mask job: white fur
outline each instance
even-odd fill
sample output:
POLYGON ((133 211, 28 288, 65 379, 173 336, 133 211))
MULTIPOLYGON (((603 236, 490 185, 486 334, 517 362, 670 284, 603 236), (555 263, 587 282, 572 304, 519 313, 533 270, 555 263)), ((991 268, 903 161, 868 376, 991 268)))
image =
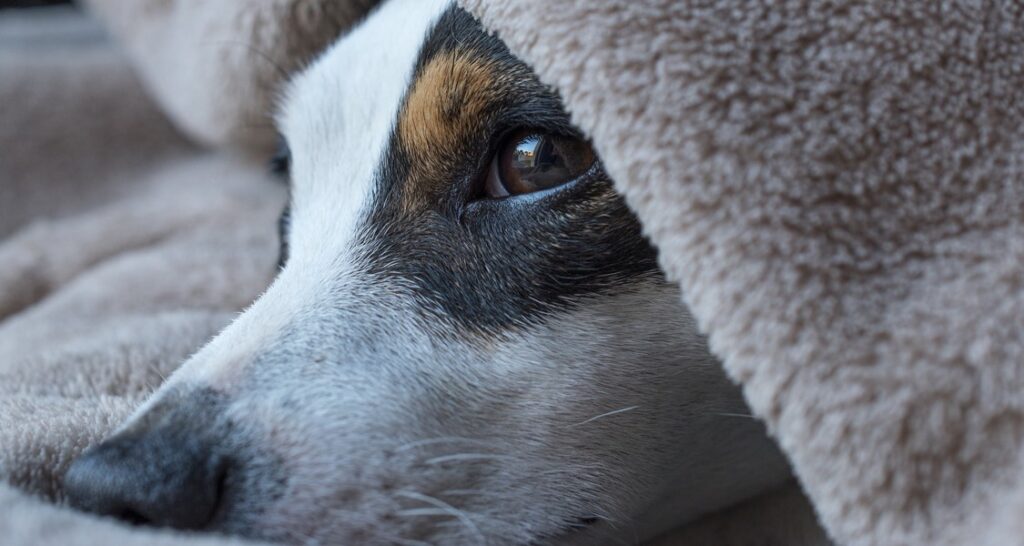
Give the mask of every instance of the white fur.
POLYGON ((231 382, 247 360, 232 358, 229 354, 255 354, 263 348, 259 345, 292 318, 295 308, 287 303, 315 296, 348 268, 352 239, 361 215, 370 204, 378 165, 397 115, 401 99, 409 86, 415 63, 425 35, 452 0, 394 0, 381 6, 377 13, 332 47, 307 71, 297 76, 289 87, 278 125, 296 152, 291 161, 292 190, 289 263, 270 290, 274 295, 259 299, 252 310, 231 326, 238 334, 231 337, 230 347, 223 336, 212 342, 179 373, 210 384, 219 384, 218 374, 226 374, 222 381, 231 382), (292 276, 300 277, 296 282, 288 282, 292 276))
POLYGON ((418 540, 436 544, 513 543, 547 540, 584 544, 650 537, 702 513, 733 503, 786 479, 786 464, 754 420, 736 416, 747 412, 737 389, 725 378, 679 301, 676 289, 652 278, 634 282, 622 294, 581 300, 575 311, 547 316, 542 325, 524 327, 499 338, 477 342, 434 336, 416 312, 417 301, 401 283, 382 284, 363 277, 352 257, 353 236, 374 198, 375 174, 424 37, 449 0, 392 0, 324 55, 290 87, 280 123, 294 153, 290 263, 263 297, 175 374, 154 401, 170 391, 209 387, 225 394, 238 437, 246 439, 238 457, 258 480, 259 468, 272 466, 287 477, 280 499, 246 498, 243 504, 260 517, 235 521, 224 528, 267 538, 320 543, 392 543, 418 540), (603 522, 572 533, 566 524, 589 516, 603 522))
POLYGON ((314 68, 298 76, 291 84, 279 125, 294 149, 303 151, 294 155, 291 168, 295 187, 292 204, 293 257, 300 259, 328 254, 345 257, 359 214, 370 202, 375 174, 391 130, 395 123, 401 100, 408 88, 424 36, 452 0, 397 0, 385 4, 370 18, 323 55, 314 68))

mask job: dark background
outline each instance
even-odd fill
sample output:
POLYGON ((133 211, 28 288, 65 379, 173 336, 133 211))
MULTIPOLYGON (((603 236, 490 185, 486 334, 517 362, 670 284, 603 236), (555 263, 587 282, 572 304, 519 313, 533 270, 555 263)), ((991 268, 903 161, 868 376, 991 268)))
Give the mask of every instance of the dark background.
POLYGON ((0 0, 0 9, 7 8, 17 8, 32 7, 54 5, 68 4, 73 3, 69 0, 0 0))

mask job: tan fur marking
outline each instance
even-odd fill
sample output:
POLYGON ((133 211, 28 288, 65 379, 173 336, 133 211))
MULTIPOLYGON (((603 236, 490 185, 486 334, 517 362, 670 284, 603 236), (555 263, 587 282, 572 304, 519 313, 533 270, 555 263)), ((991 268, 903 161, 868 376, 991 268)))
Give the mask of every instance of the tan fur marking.
POLYGON ((442 184, 446 184, 446 166, 469 138, 476 138, 484 121, 486 114, 500 90, 500 78, 488 60, 456 51, 441 54, 430 60, 421 72, 408 96, 398 121, 398 133, 400 144, 411 161, 411 187, 418 189, 407 193, 406 207, 413 206, 435 190, 442 184))

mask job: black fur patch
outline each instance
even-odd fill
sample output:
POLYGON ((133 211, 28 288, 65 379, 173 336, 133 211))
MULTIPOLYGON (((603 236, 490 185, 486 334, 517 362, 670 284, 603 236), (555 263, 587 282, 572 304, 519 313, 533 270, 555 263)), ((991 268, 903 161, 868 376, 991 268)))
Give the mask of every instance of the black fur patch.
POLYGON ((444 14, 424 44, 412 88, 434 61, 447 55, 491 76, 493 85, 443 79, 439 90, 437 74, 431 74, 431 97, 438 96, 438 113, 427 118, 452 125, 430 129, 446 140, 423 150, 421 126, 417 142, 410 142, 402 125, 425 117, 409 118, 408 94, 379 172, 376 204, 360 234, 366 271, 382 278, 399 277, 412 287, 429 318, 466 330, 487 334, 542 320, 545 314, 575 306, 583 297, 622 291, 639 278, 659 275, 655 251, 642 236, 639 222, 615 192, 599 163, 575 181, 544 194, 497 200, 479 198, 478 182, 503 135, 520 128, 578 136, 556 93, 539 82, 527 66, 511 55, 501 41, 485 32, 469 14, 455 7, 444 14), (459 108, 473 102, 473 119, 465 119, 459 108))

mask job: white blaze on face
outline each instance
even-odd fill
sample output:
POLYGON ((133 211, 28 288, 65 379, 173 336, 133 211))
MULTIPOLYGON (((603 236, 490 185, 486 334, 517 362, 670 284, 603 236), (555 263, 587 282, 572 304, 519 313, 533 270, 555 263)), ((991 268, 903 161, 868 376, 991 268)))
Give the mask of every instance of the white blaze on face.
POLYGON ((288 265, 263 297, 172 377, 171 384, 185 381, 219 388, 235 384, 252 358, 286 325, 294 321, 299 310, 296 303, 318 301, 351 271, 352 241, 366 212, 373 206, 378 172, 404 97, 409 88, 422 45, 440 15, 452 5, 452 0, 390 0, 292 80, 285 94, 278 125, 293 151, 291 165, 292 194, 288 265))
POLYGON ((409 88, 422 45, 437 19, 451 4, 451 0, 393 0, 381 6, 379 11, 327 52, 308 70, 292 81, 279 124, 293 151, 292 166, 293 193, 291 229, 294 241, 289 259, 302 261, 311 256, 344 256, 361 217, 373 199, 377 171, 398 116, 402 99, 409 88))

